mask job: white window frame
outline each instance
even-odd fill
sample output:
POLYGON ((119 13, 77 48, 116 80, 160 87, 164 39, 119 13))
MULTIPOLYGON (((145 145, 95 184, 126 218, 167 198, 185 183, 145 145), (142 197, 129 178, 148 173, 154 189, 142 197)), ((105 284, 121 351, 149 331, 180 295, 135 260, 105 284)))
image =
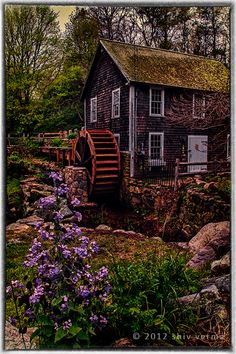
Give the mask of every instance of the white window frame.
POLYGON ((116 140, 118 146, 120 149, 120 133, 114 133, 114 136, 116 140))
POLYGON ((205 119, 206 100, 205 96, 197 93, 193 93, 192 110, 193 118, 204 119, 205 119), (202 99, 202 110, 201 115, 197 115, 195 112, 195 108, 196 96, 200 96, 202 99))
POLYGON ((96 96, 90 99, 90 122, 92 122, 90 123, 97 122, 97 96, 96 96), (95 109, 93 113, 93 102, 96 102, 94 103, 95 105, 95 109), (94 112, 94 116, 93 118, 93 114, 94 112))
POLYGON ((113 90, 112 93, 112 118, 119 118, 120 116, 120 88, 113 90), (119 97, 118 108, 118 112, 116 115, 114 112, 114 96, 118 91, 119 96, 117 97, 119 97))
POLYGON ((227 161, 230 161, 231 159, 231 149, 230 138, 230 134, 227 134, 227 161))
POLYGON ((149 163, 152 167, 153 166, 165 165, 164 158, 164 133, 162 132, 149 132, 149 143, 148 141, 149 147, 149 163), (152 159, 151 156, 151 137, 154 136, 160 136, 161 138, 161 145, 160 158, 158 159, 152 159))
POLYGON ((155 117, 164 117, 165 101, 165 93, 164 89, 154 87, 150 87, 149 92, 149 115, 155 117), (152 113, 152 92, 153 90, 157 90, 161 92, 161 112, 160 114, 154 113, 152 113))

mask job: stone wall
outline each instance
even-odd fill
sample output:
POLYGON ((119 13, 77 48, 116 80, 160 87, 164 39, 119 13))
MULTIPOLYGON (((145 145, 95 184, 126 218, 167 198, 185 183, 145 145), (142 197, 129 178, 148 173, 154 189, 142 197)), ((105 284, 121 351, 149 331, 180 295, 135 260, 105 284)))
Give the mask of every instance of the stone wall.
POLYGON ((69 202, 74 197, 78 198, 81 202, 82 203, 87 203, 88 201, 88 179, 87 172, 86 168, 82 167, 78 167, 68 166, 69 167, 65 167, 65 182, 67 185, 69 189, 68 194, 68 198, 69 202))

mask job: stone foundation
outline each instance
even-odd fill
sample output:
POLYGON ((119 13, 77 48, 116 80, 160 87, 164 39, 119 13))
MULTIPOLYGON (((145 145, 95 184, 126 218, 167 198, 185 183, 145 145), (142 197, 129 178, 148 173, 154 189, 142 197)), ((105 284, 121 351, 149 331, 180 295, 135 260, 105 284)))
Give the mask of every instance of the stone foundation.
POLYGON ((65 167, 65 182, 67 185, 69 189, 67 197, 70 202, 74 197, 78 198, 81 202, 82 203, 87 203, 88 201, 88 179, 87 172, 86 168, 82 167, 78 167, 68 166, 69 167, 65 167))

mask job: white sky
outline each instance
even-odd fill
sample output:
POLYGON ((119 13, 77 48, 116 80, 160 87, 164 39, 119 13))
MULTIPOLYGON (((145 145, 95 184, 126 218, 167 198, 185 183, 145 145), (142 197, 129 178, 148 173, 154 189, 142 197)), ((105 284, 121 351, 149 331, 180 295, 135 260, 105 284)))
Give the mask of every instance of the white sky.
POLYGON ((75 10, 75 6, 51 6, 54 11, 59 13, 58 19, 60 24, 61 30, 64 31, 65 29, 65 23, 69 21, 69 17, 71 13, 75 10))

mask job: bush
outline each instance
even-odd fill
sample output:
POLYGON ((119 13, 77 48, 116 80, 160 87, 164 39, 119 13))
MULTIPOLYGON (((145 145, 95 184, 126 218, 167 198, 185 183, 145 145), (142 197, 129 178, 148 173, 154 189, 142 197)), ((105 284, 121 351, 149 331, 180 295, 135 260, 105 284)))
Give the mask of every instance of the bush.
POLYGON ((18 209, 21 207, 22 203, 23 195, 20 185, 20 181, 19 179, 7 177, 7 196, 8 208, 15 207, 18 209))
POLYGON ((201 276, 198 272, 185 268, 186 261, 186 257, 177 253, 159 257, 152 254, 145 260, 137 259, 133 262, 127 261, 120 261, 110 266, 110 280, 112 288, 112 302, 109 308, 109 329, 115 338, 126 337, 132 337, 133 333, 138 332, 140 335, 140 340, 145 339, 145 333, 157 332, 162 335, 168 335, 171 342, 171 333, 180 333, 186 331, 186 327, 195 324, 196 318, 191 309, 189 308, 178 307, 177 303, 173 303, 178 297, 193 293, 199 289, 201 276))
POLYGON ((75 139, 77 137, 77 133, 71 133, 69 134, 68 134, 67 138, 70 139, 75 139))
POLYGON ((50 145, 54 147, 61 147, 63 145, 63 141, 59 138, 54 138, 53 140, 52 138, 50 145))

